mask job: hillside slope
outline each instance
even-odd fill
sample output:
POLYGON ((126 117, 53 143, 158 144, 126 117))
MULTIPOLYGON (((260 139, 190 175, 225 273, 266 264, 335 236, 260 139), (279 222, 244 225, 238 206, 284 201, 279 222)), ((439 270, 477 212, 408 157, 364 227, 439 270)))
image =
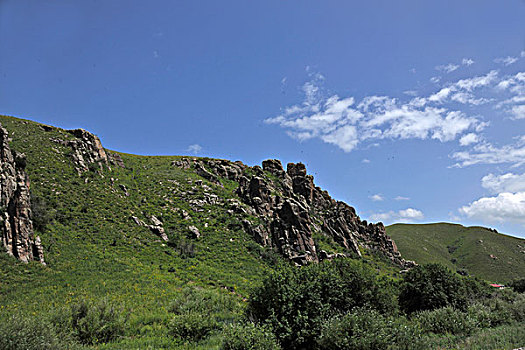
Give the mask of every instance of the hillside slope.
POLYGON ((395 224, 386 227, 387 233, 393 238, 404 257, 414 260, 420 264, 438 262, 454 270, 463 271, 475 276, 494 282, 505 283, 514 278, 525 276, 525 239, 508 236, 483 227, 466 227, 458 224, 442 223, 432 224, 395 224))
POLYGON ((35 233, 41 240, 46 268, 37 263, 21 264, 4 253, 0 253, 0 281, 1 309, 6 312, 43 309, 81 299, 115 298, 145 309, 171 299, 178 294, 183 286, 191 285, 232 291, 241 300, 283 256, 299 264, 331 258, 337 254, 353 257, 362 256, 370 257, 377 252, 387 259, 376 262, 389 271, 405 264, 381 225, 370 224, 360 219, 352 207, 332 199, 326 192, 316 187, 302 164, 290 164, 286 172, 275 159, 265 162, 263 167, 249 167, 239 162, 179 156, 138 156, 105 150, 97 137, 83 130, 66 130, 12 117, 0 116, 0 123, 9 133, 11 149, 25 156, 25 170, 29 178, 35 233))

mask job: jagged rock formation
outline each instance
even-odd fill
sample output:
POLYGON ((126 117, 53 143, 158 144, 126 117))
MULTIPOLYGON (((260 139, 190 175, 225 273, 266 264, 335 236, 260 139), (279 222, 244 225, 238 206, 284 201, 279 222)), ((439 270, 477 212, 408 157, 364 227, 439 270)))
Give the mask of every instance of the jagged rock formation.
POLYGON ((25 169, 25 155, 11 150, 9 146, 8 132, 0 124, 0 224, 1 234, 0 238, 3 245, 9 254, 24 262, 36 260, 45 265, 42 245, 39 237, 34 235, 32 217, 29 187, 29 181, 25 169))
POLYGON ((95 135, 83 129, 66 130, 77 138, 74 140, 50 139, 54 142, 70 147, 73 151, 72 156, 77 171, 79 175, 89 170, 91 165, 102 171, 103 166, 109 164, 109 161, 119 166, 124 167, 122 160, 117 154, 112 154, 108 157, 98 137, 95 135))
POLYGON ((405 267, 413 266, 414 262, 404 261, 392 240, 386 234, 382 223, 374 224, 361 220, 352 207, 343 202, 334 200, 327 192, 314 185, 313 176, 307 174, 305 166, 301 163, 289 163, 285 172, 279 160, 267 160, 262 163, 262 168, 258 166, 248 167, 240 162, 231 162, 224 160, 208 160, 183 158, 171 164, 184 169, 193 168, 197 174, 211 182, 220 185, 222 178, 239 182, 236 192, 243 204, 234 201, 230 203, 232 213, 241 213, 258 218, 257 222, 244 219, 242 223, 245 230, 250 233, 259 244, 272 247, 285 257, 300 265, 340 256, 322 251, 317 251, 314 233, 329 237, 351 254, 361 256, 360 247, 381 252, 395 264, 405 267))

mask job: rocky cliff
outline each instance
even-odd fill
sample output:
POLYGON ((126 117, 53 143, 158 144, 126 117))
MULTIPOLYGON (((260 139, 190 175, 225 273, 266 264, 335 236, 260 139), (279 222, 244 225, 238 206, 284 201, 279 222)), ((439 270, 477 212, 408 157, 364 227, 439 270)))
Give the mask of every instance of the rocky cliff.
POLYGON ((44 258, 42 246, 39 237, 34 235, 32 219, 29 185, 29 181, 25 169, 25 155, 9 149, 9 134, 0 124, 0 225, 1 233, 0 238, 3 245, 9 254, 24 262, 32 260, 37 260, 44 264, 44 258))
POLYGON ((387 236, 382 223, 372 224, 360 219, 354 208, 343 202, 334 200, 328 193, 315 185, 312 176, 307 174, 305 166, 301 163, 289 163, 285 172, 279 160, 271 159, 263 162, 262 166, 248 167, 240 162, 233 162, 222 160, 183 158, 172 165, 186 169, 193 168, 196 173, 210 182, 221 185, 221 178, 239 183, 236 192, 242 203, 231 203, 233 211, 247 214, 243 224, 245 230, 250 233, 259 244, 273 248, 285 257, 300 265, 332 258, 336 255, 318 249, 315 238, 325 236, 339 245, 346 253, 337 255, 354 255, 361 256, 361 248, 380 252, 395 264, 404 267, 411 267, 415 263, 403 260, 394 242, 387 236))

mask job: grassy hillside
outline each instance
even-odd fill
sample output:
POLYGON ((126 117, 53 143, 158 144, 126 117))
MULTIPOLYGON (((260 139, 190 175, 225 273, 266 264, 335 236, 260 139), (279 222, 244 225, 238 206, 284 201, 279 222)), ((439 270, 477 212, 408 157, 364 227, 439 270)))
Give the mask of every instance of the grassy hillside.
MULTIPOLYGON (((105 300, 118 303, 130 311, 131 323, 142 339, 139 348, 147 345, 156 348, 169 347, 171 337, 167 336, 166 323, 173 316, 170 310, 179 298, 187 299, 188 289, 205 291, 204 300, 227 299, 230 312, 218 318, 234 319, 241 314, 250 290, 283 260, 268 248, 263 248, 243 229, 242 220, 247 218, 256 222, 257 218, 230 210, 230 200, 239 199, 234 192, 239 184, 221 177, 219 186, 199 176, 191 169, 183 169, 172 164, 183 157, 175 156, 139 156, 109 151, 120 155, 126 166, 95 167, 79 175, 72 159, 72 148, 52 140, 74 140, 74 136, 64 130, 12 117, 0 116, 0 122, 9 132, 11 148, 26 154, 35 219, 38 223, 35 233, 41 237, 47 266, 36 263, 22 264, 2 251, 0 255, 0 314, 38 314, 80 302, 105 300), (136 224, 132 216, 150 225, 152 215, 161 220, 169 240, 165 242, 148 228, 136 224), (201 235, 198 240, 191 237, 190 226, 196 226, 201 235), (205 196, 217 198, 217 204, 205 204, 205 196), (199 206, 191 205, 200 200, 199 206)), ((398 269, 365 252, 367 259, 385 274, 395 275, 398 269)), ((337 244, 325 237, 320 247, 327 249, 337 244)), ((213 339, 202 348, 215 347, 213 339)))
POLYGON ((438 262, 454 270, 465 271, 475 276, 494 282, 505 283, 515 278, 525 276, 525 240, 497 233, 483 227, 466 227, 458 224, 440 223, 433 224, 395 224, 387 227, 387 233, 393 238, 404 258, 412 259, 421 264, 433 262, 438 262))
MULTIPOLYGON (((64 130, 16 118, 0 116, 0 122, 9 132, 11 148, 28 156, 26 170, 30 180, 36 234, 41 237, 47 267, 35 262, 24 264, 0 250, 0 348, 19 349, 219 349, 224 340, 260 343, 259 349, 275 349, 275 330, 251 324, 252 316, 244 314, 254 290, 269 276, 281 278, 278 271, 292 267, 273 251, 258 244, 242 227, 244 218, 256 223, 258 218, 244 210, 232 210, 234 201, 243 209, 235 190, 240 184, 222 177, 219 185, 197 175, 194 169, 174 166, 183 156, 139 156, 108 151, 120 155, 126 167, 91 165, 88 171, 78 173, 73 160, 73 151, 66 141, 76 137, 64 130), (152 216, 160 220, 169 240, 165 241, 146 226, 153 223, 152 216), (201 232, 198 239, 192 236, 192 225, 201 232), (45 341, 66 341, 64 347, 45 341), (110 339, 103 338, 106 331, 117 336, 110 339), (5 347, 12 338, 17 346, 5 347)), ((363 276, 371 280, 352 284, 338 295, 343 299, 366 298, 375 295, 365 288, 361 296, 353 285, 363 286, 376 279, 386 296, 383 301, 394 314, 377 317, 384 332, 398 315, 397 296, 400 278, 399 269, 381 254, 363 248, 363 259, 350 260, 353 268, 348 275, 332 275, 321 265, 319 278, 327 283, 323 288, 314 277, 307 282, 300 278, 278 281, 284 292, 279 295, 265 293, 269 297, 283 302, 283 307, 299 325, 299 331, 312 322, 330 321, 331 314, 319 302, 324 296, 333 301, 330 292, 341 290, 341 281, 363 276), (296 313, 305 303, 312 311, 312 315, 296 313), (300 292, 294 293, 288 284, 294 280, 300 292), (316 320, 315 313, 323 311, 325 319, 316 320)), ((409 344, 423 339, 425 350, 440 342, 444 344, 485 344, 484 331, 477 326, 467 333, 451 338, 424 330, 424 339, 417 322, 400 317, 398 336, 409 344)), ((492 324, 490 339, 499 342, 490 348, 519 345, 525 334, 505 312, 514 306, 509 300, 502 312, 508 321, 492 324)), ((316 248, 332 253, 348 253, 327 236, 317 236, 316 248)), ((396 226, 388 228, 403 252, 403 242, 390 231, 396 231, 396 226)), ((372 332, 363 341, 382 338, 372 332)), ((260 177, 272 177, 270 173, 259 170, 260 177)), ((317 265, 300 268, 315 271, 317 265)), ((502 258, 499 250, 488 252, 502 258)), ((422 260, 407 253, 409 259, 422 260)), ((457 253, 466 243, 458 244, 457 253)), ((228 349, 244 349, 248 347, 239 346, 228 349)))
MULTIPOLYGON (((203 211, 194 211, 188 201, 202 198, 204 190, 221 198, 223 203, 233 196, 235 185, 224 180, 225 187, 218 186, 200 178, 191 170, 184 170, 170 165, 177 157, 149 157, 121 154, 126 168, 114 166, 101 172, 90 171, 79 176, 70 157, 71 148, 52 141, 53 138, 73 139, 73 136, 58 128, 44 131, 38 123, 9 117, 0 117, 0 122, 10 133, 12 148, 27 155, 27 172, 30 179, 33 202, 38 203, 40 219, 46 224, 37 230, 45 250, 46 268, 37 263, 21 264, 4 253, 0 253, 0 310, 6 314, 44 311, 82 300, 97 300, 105 298, 122 303, 133 312, 138 329, 156 322, 151 320, 153 314, 159 314, 161 320, 167 317, 170 303, 181 295, 181 290, 187 286, 204 287, 219 295, 225 295, 239 305, 241 310, 249 288, 266 274, 271 265, 270 255, 243 230, 236 215, 229 215, 227 205, 204 206, 203 211), (135 216, 149 224, 151 215, 161 219, 170 241, 169 246, 146 227, 136 225, 131 217, 135 216), (199 240, 188 239, 189 225, 196 226, 202 234, 199 240), (203 181, 203 185, 196 185, 195 180, 203 181), (122 185, 126 187, 129 197, 125 194, 122 185)), ((154 325, 143 332, 146 339, 150 336, 155 339, 159 335, 154 325)))

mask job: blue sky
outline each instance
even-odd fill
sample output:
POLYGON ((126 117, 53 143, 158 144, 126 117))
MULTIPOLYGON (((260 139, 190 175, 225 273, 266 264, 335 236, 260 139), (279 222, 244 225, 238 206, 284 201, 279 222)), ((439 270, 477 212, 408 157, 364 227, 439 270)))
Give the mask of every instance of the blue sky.
POLYGON ((337 1, 73 1, 1 0, 0 5, 0 113, 67 128, 82 127, 98 134, 106 148, 136 154, 190 154, 239 160, 253 166, 268 158, 280 158, 284 163, 303 161, 320 186, 328 190, 334 197, 355 206, 362 218, 388 223, 449 221, 490 227, 525 238, 525 16, 525 1, 373 1, 359 2, 337 1))

